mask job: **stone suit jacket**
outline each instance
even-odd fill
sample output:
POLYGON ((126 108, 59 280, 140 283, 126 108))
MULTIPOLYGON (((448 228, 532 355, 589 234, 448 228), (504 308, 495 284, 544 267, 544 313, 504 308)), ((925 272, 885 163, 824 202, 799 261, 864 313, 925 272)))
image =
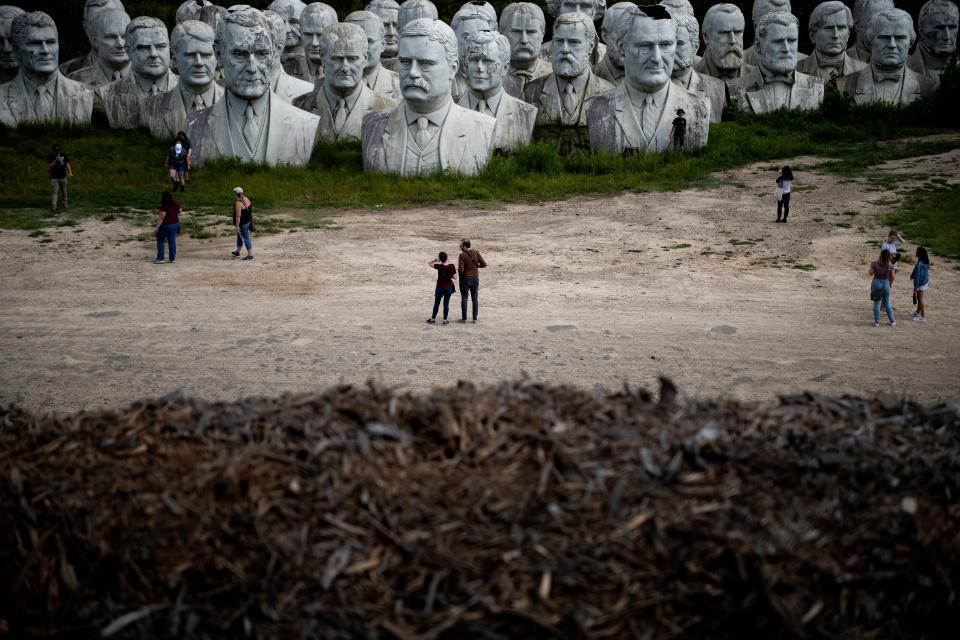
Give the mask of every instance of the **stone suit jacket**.
POLYGON ((616 88, 613 84, 597 76, 590 70, 588 79, 584 91, 584 96, 577 119, 573 120, 564 113, 558 90, 556 76, 552 73, 527 83, 524 92, 524 101, 538 108, 536 125, 587 126, 587 112, 591 98, 616 88))
MULTIPOLYGON (((869 66, 860 71, 843 77, 838 81, 838 88, 843 92, 852 97, 857 104, 870 104, 878 101, 871 67, 869 66)), ((904 80, 899 104, 904 105, 909 104, 922 97, 929 97, 935 90, 934 85, 925 77, 904 66, 904 80)))
POLYGON ((312 75, 309 68, 305 54, 301 50, 296 53, 291 55, 283 55, 281 64, 285 72, 291 77, 307 81, 310 81, 312 75))
POLYGON ((358 142, 361 138, 363 118, 368 114, 388 109, 396 106, 398 102, 372 90, 362 83, 360 93, 338 136, 334 126, 334 116, 323 93, 322 83, 314 92, 298 98, 294 101, 293 106, 314 114, 318 115, 320 119, 318 134, 318 141, 331 142, 354 140, 358 142))
MULTIPOLYGON (((272 165, 278 164, 301 167, 308 163, 317 137, 319 117, 301 110, 285 102, 270 91, 269 111, 270 115, 267 139, 263 143, 267 145, 266 162, 272 165)), ((189 114, 187 121, 187 132, 193 146, 193 163, 198 166, 209 160, 225 157, 236 157, 231 153, 229 125, 227 110, 227 99, 223 98, 211 107, 189 114)))
MULTIPOLYGON (((94 65, 80 69, 68 74, 69 79, 85 84, 93 88, 104 86, 113 82, 112 77, 107 77, 98 63, 94 65)), ((126 77, 131 71, 129 65, 126 72, 122 77, 126 77)))
MULTIPOLYGON (((799 61, 796 67, 796 71, 812 76, 822 82, 826 83, 830 81, 831 77, 824 77, 824 72, 819 66, 816 54, 809 56, 803 60, 799 61)), ((865 68, 868 64, 855 59, 845 53, 842 70, 840 77, 860 71, 865 68)))
MULTIPOLYGON (((509 95, 502 90, 496 116, 496 126, 494 130, 492 148, 508 152, 530 142, 537 116, 537 108, 509 95)), ((458 104, 465 108, 470 109, 469 91, 460 97, 458 104)))
POLYGON ((60 64, 59 67, 60 72, 68 76, 79 70, 96 64, 97 59, 95 54, 91 49, 86 55, 68 60, 60 64))
POLYGON ((707 100, 711 110, 710 117, 710 122, 720 122, 727 99, 727 89, 726 85, 722 80, 691 70, 691 76, 689 86, 686 90, 700 95, 707 100))
MULTIPOLYGON (((742 109, 749 113, 766 113, 777 109, 776 105, 772 103, 770 92, 766 89, 760 70, 756 67, 751 67, 742 75, 737 91, 732 91, 731 95, 737 99, 742 109)), ((818 108, 824 97, 824 85, 813 76, 794 71, 794 83, 791 88, 790 95, 789 108, 795 110, 810 110, 818 108)))
POLYGON ((398 73, 390 70, 381 65, 378 72, 374 85, 370 88, 376 93, 396 102, 399 102, 402 98, 398 73))
POLYGON ((621 81, 625 74, 625 70, 622 68, 617 69, 606 54, 598 63, 593 66, 593 72, 599 77, 616 85, 621 81))
MULTIPOLYGON (((187 120, 188 115, 185 108, 179 87, 175 87, 169 91, 149 97, 144 101, 143 114, 145 123, 156 138, 174 138, 177 132, 186 130, 187 120)), ((224 89, 214 82, 214 103, 218 102, 224 96, 224 89)))
POLYGON ((934 69, 928 68, 924 59, 920 46, 918 46, 908 59, 907 63, 907 67, 911 70, 924 77, 934 86, 938 86, 940 81, 940 72, 934 69))
MULTIPOLYGON (((439 159, 442 169, 468 175, 476 174, 486 163, 491 155, 493 135, 497 120, 489 116, 472 111, 451 103, 445 121, 439 132, 439 159)), ((363 118, 362 134, 363 166, 365 171, 404 174, 408 130, 403 103, 389 110, 369 114, 363 118)))
POLYGON ((286 102, 291 104, 297 98, 313 91, 314 84, 293 77, 289 75, 281 69, 280 73, 273 85, 272 91, 275 96, 286 102))
MULTIPOLYGON (((111 129, 131 129, 147 125, 143 115, 143 105, 149 95, 143 93, 136 81, 135 75, 132 71, 125 78, 98 88, 97 91, 111 129)), ((168 91, 178 86, 178 77, 170 71, 167 71, 167 83, 168 91)))
POLYGON ((682 107, 686 113, 687 126, 685 142, 688 149, 697 149, 706 145, 708 137, 710 109, 708 101, 700 95, 689 91, 671 82, 668 91, 660 120, 649 145, 642 134, 638 114, 629 97, 625 82, 618 86, 616 90, 594 98, 589 110, 589 136, 591 149, 604 151, 618 155, 629 149, 641 153, 664 151, 672 144, 670 133, 677 108, 682 107))
POLYGON ((534 80, 552 73, 552 68, 549 62, 538 57, 531 71, 531 77, 528 81, 523 77, 512 67, 509 68, 507 73, 504 77, 502 85, 505 92, 514 98, 523 99, 523 91, 525 84, 534 80))
MULTIPOLYGON (((58 71, 55 101, 55 121, 67 124, 83 125, 91 123, 94 101, 94 92, 84 84, 70 80, 58 71)), ((12 129, 22 124, 29 124, 34 121, 22 75, 18 74, 13 80, 0 86, 0 123, 12 129)))

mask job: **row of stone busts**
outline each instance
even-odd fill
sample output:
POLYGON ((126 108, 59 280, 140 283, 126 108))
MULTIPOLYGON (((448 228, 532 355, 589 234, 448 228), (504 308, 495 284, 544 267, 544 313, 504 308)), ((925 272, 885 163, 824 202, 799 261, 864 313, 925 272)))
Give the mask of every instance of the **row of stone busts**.
POLYGON ((714 5, 703 19, 704 58, 696 58, 700 29, 687 0, 663 0, 671 14, 622 2, 607 8, 599 1, 549 3, 557 18, 553 42, 542 44, 545 22, 537 5, 517 2, 505 8, 499 20, 489 3, 466 3, 452 19, 453 29, 435 20, 436 10, 428 0, 372 0, 366 12, 353 12, 341 23, 327 4, 278 0, 264 13, 240 5, 226 9, 189 0, 178 10, 178 24, 168 43, 164 24, 152 18, 128 19, 118 0, 88 0, 83 24, 93 47, 87 59, 65 63, 73 78, 97 87, 96 101, 83 86, 54 73, 46 83, 37 81, 56 60, 56 26, 32 13, 27 28, 43 32, 47 54, 16 53, 38 68, 0 88, 0 120, 9 126, 39 118, 86 122, 95 102, 113 127, 149 126, 158 136, 189 128, 198 162, 221 155, 262 162, 301 165, 308 161, 314 140, 363 139, 365 168, 415 175, 441 168, 473 173, 495 149, 508 150, 529 141, 534 125, 589 128, 589 146, 617 153, 659 151, 668 147, 675 108, 689 112, 686 149, 705 145, 709 119, 717 120, 731 99, 755 113, 780 108, 815 108, 823 98, 823 80, 837 74, 842 88, 861 102, 905 103, 929 91, 945 49, 955 49, 957 14, 954 3, 932 0, 920 12, 921 40, 908 66, 923 65, 917 73, 906 66, 906 53, 913 40, 912 18, 902 12, 891 13, 889 0, 858 0, 853 14, 839 1, 820 4, 809 20, 815 52, 798 64, 796 19, 788 13, 790 0, 758 0, 752 13, 758 38, 753 48, 743 50, 743 15, 734 5, 714 5), (428 19, 406 34, 411 56, 402 56, 403 38, 397 37, 413 19, 428 19), (231 59, 240 40, 247 48, 246 62, 231 59), (858 41, 844 54, 853 21, 857 23, 858 41), (593 20, 600 17, 606 48, 599 43, 593 20), (859 28, 870 13, 883 28, 859 28), (216 84, 218 57, 227 91, 216 84), (425 72, 423 62, 448 61, 425 72), (437 80, 446 70, 450 85, 437 80), (324 60, 336 70, 324 74, 324 60))

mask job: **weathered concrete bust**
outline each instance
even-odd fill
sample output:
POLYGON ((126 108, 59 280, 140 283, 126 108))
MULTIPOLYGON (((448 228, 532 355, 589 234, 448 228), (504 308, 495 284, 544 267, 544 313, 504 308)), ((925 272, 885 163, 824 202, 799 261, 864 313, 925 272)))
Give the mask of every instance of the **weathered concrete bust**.
POLYGON ((373 91, 384 96, 393 102, 399 102, 401 95, 398 74, 384 67, 381 63, 386 31, 381 20, 377 15, 367 11, 357 11, 351 13, 345 18, 345 22, 355 24, 365 31, 367 46, 367 59, 364 71, 364 83, 373 91))
POLYGON ((530 2, 520 2, 507 5, 500 15, 499 30, 507 37, 511 47, 511 55, 510 64, 503 82, 504 90, 510 95, 516 98, 522 98, 524 88, 529 81, 549 74, 552 70, 550 64, 540 56, 546 26, 544 14, 540 7, 530 2))
POLYGON ((291 104, 295 98, 311 92, 315 87, 312 83, 293 76, 287 73, 282 62, 286 54, 284 48, 287 30, 286 24, 281 15, 267 9, 263 14, 271 28, 275 45, 275 58, 271 65, 270 73, 272 90, 277 97, 291 104))
POLYGON ((509 65, 511 47, 506 37, 496 32, 482 31, 466 36, 466 51, 461 55, 467 67, 468 91, 457 101, 461 106, 496 118, 493 147, 503 153, 508 153, 520 146, 530 143, 538 111, 535 107, 513 97, 503 91, 502 83, 509 65))
POLYGON ((808 34, 814 46, 814 54, 798 62, 797 70, 812 76, 824 82, 861 70, 867 64, 849 57, 846 52, 853 23, 852 11, 843 3, 838 0, 833 0, 817 5, 811 14, 808 23, 808 34))
POLYGON ((919 32, 919 44, 909 60, 908 65, 912 70, 925 76, 939 84, 939 77, 948 59, 955 53, 957 44, 958 26, 960 22, 960 11, 955 3, 945 0, 930 0, 921 7, 918 20, 919 32))
POLYGON ((456 36, 450 28, 439 20, 413 20, 401 29, 399 68, 403 102, 395 108, 368 115, 364 118, 362 131, 363 163, 365 170, 410 175, 422 175, 442 170, 471 175, 481 170, 489 158, 496 120, 492 117, 468 110, 455 104, 451 97, 451 82, 459 65, 456 36))
POLYGON ((306 67, 306 60, 302 43, 301 16, 307 5, 300 0, 275 0, 266 8, 283 19, 285 28, 281 62, 286 73, 295 78, 306 79, 307 72, 306 67))
MULTIPOLYGON (((608 46, 604 56, 594 65, 593 70, 596 75, 616 85, 624 76, 623 58, 618 48, 614 46, 608 46)), ((630 2, 619 2, 607 8, 602 21, 600 34, 603 41, 609 43, 614 37, 618 21, 627 9, 636 5, 630 2)))
POLYGON ((185 0, 179 7, 176 13, 175 18, 177 24, 190 20, 199 20, 202 10, 206 7, 213 6, 209 0, 185 0))
POLYGON ((594 21, 602 19, 606 9, 606 0, 547 0, 547 4, 548 10, 552 16, 556 17, 566 13, 580 13, 587 16, 594 21))
MULTIPOLYGON (((92 27, 96 16, 100 11, 115 10, 124 11, 124 6, 120 0, 86 0, 83 14, 82 25, 86 34, 92 45, 92 27)), ((86 55, 63 62, 60 66, 61 73, 68 75, 84 68, 92 66, 95 62, 95 54, 91 51, 86 55)))
POLYGON ((429 0, 405 0, 400 6, 398 12, 398 27, 401 32, 406 25, 414 20, 421 19, 438 20, 438 11, 435 5, 429 0))
POLYGON ((42 122, 56 122, 68 124, 88 124, 92 118, 93 92, 82 84, 68 79, 58 70, 59 54, 58 32, 55 24, 48 14, 40 12, 18 14, 11 22, 10 35, 20 67, 14 80, 0 86, 0 123, 13 128, 23 124, 42 122))
POLYGON ((694 68, 697 58, 696 54, 700 40, 700 31, 698 22, 692 14, 684 12, 670 13, 676 25, 676 45, 673 70, 671 76, 674 83, 687 90, 697 94, 706 99, 710 106, 710 122, 720 122, 726 105, 727 91, 724 82, 716 78, 699 73, 694 68))
POLYGON ((907 67, 908 51, 917 39, 911 16, 904 11, 897 9, 887 9, 875 14, 867 31, 867 40, 871 43, 870 66, 859 72, 845 76, 838 83, 839 88, 854 98, 858 104, 881 102, 892 105, 906 105, 922 97, 932 95, 936 88, 932 81, 907 67))
POLYGON ((301 15, 300 23, 302 44, 305 55, 304 59, 287 57, 284 63, 284 68, 287 73, 302 80, 315 83, 322 79, 324 71, 320 44, 323 32, 329 27, 337 23, 338 16, 333 8, 323 2, 316 2, 307 5, 301 15))
POLYGON ((661 0, 660 5, 667 8, 671 16, 675 18, 679 14, 683 14, 695 17, 695 12, 693 7, 689 0, 661 0))
POLYGON ((454 100, 458 100, 468 89, 468 85, 464 55, 466 48, 466 38, 473 34, 481 32, 496 32, 498 28, 496 13, 491 4, 484 2, 467 2, 456 12, 450 25, 457 37, 460 60, 458 71, 453 80, 452 91, 454 100))
POLYGON ((676 43, 676 24, 665 9, 654 12, 649 8, 651 15, 636 7, 630 7, 618 22, 615 44, 621 51, 626 72, 623 82, 613 91, 596 98, 590 108, 589 129, 591 147, 614 154, 665 151, 672 142, 670 133, 677 109, 683 108, 687 112, 686 149, 701 148, 707 141, 710 108, 705 99, 671 82, 676 43))
POLYGON ((744 50, 743 60, 743 64, 755 66, 759 65, 759 48, 756 41, 756 33, 758 28, 759 20, 764 16, 770 13, 779 12, 792 13, 792 9, 790 0, 754 0, 752 8, 752 23, 754 27, 755 40, 753 44, 744 50))
POLYGON ((865 63, 869 63, 871 56, 871 46, 868 35, 869 28, 873 18, 879 12, 895 8, 893 0, 855 0, 853 8, 853 16, 856 33, 856 43, 848 49, 847 53, 853 58, 865 63))
POLYGON ((94 64, 79 70, 69 75, 71 79, 84 83, 92 87, 99 87, 124 78, 131 71, 131 61, 126 48, 125 36, 127 27, 131 21, 126 12, 115 10, 106 10, 98 13, 91 21, 91 41, 94 64))
POLYGON ((303 166, 308 162, 317 136, 319 118, 294 107, 277 98, 271 89, 271 76, 283 34, 276 31, 263 13, 254 9, 247 8, 226 13, 216 32, 215 51, 223 66, 225 89, 224 97, 212 106, 188 116, 187 132, 194 146, 194 162, 199 165, 210 159, 224 157, 237 158, 246 162, 303 166))
POLYGON ((738 99, 742 108, 751 113, 764 113, 778 109, 809 110, 817 108, 823 101, 824 85, 812 76, 796 71, 799 24, 796 17, 787 12, 773 12, 760 17, 757 26, 757 43, 759 54, 759 67, 750 68, 742 77, 738 99))
POLYGON ((381 19, 384 29, 384 47, 380 58, 388 60, 395 61, 398 52, 399 42, 399 31, 398 26, 400 5, 394 0, 374 0, 365 7, 365 10, 376 15, 381 19))
POLYGON ((745 19, 739 8, 732 4, 724 3, 711 6, 704 18, 701 35, 705 46, 703 58, 695 67, 695 71, 727 81, 734 81, 740 78, 744 55, 743 38, 745 19))
POLYGON ((11 81, 16 76, 19 69, 19 64, 11 35, 11 28, 12 20, 17 16, 25 13, 21 8, 8 5, 0 5, 0 84, 11 81))

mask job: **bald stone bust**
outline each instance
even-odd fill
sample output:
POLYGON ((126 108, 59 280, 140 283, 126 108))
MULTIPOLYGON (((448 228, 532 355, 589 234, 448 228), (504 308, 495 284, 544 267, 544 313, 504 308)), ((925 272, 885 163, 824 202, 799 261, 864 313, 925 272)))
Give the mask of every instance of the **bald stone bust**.
POLYGON ((422 19, 411 22, 402 27, 398 62, 403 100, 398 107, 365 116, 362 128, 363 167, 365 171, 415 175, 426 175, 439 171, 450 171, 466 175, 477 174, 490 158, 496 119, 490 116, 471 111, 454 103, 451 94, 451 83, 459 64, 456 36, 449 26, 437 20, 422 19))
POLYGON ((125 12, 116 10, 107 10, 98 13, 91 20, 90 40, 96 61, 94 65, 79 70, 69 75, 71 79, 81 82, 95 88, 123 79, 128 75, 131 69, 131 61, 125 47, 125 32, 131 20, 125 12))
POLYGON ((0 5, 0 85, 15 79, 19 69, 19 63, 11 36, 11 26, 13 18, 26 12, 17 7, 8 5, 0 5))
POLYGON ((20 66, 17 74, 13 80, 0 86, 0 123, 8 127, 15 128, 20 125, 46 122, 79 125, 90 123, 94 98, 92 91, 83 84, 68 79, 58 70, 59 48, 57 27, 50 16, 40 11, 17 15, 11 22, 11 39, 20 66))
POLYGON ((919 32, 919 43, 908 61, 908 68, 926 77, 935 84, 939 84, 940 76, 948 60, 956 51, 960 12, 956 4, 947 0, 930 0, 921 7, 918 20, 919 32))
POLYGON ((438 11, 434 3, 429 0, 406 0, 400 4, 398 12, 398 28, 402 31, 403 27, 410 22, 417 19, 421 19, 438 20, 438 11))
POLYGON ((273 27, 261 11, 245 8, 225 14, 216 31, 215 51, 223 66, 225 96, 212 106, 187 116, 187 131, 194 148, 194 164, 199 165, 216 158, 236 158, 242 161, 303 167, 308 163, 317 137, 319 118, 280 100, 271 89, 271 75, 274 65, 279 63, 278 44, 273 27))

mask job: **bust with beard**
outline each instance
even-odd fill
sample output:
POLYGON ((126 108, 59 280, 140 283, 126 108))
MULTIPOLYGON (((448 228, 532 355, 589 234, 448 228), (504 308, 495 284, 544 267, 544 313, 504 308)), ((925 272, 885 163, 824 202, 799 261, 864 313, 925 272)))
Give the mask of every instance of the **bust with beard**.
POLYGON ((676 48, 672 76, 672 81, 687 90, 697 94, 706 99, 710 106, 710 121, 720 123, 727 100, 727 88, 724 82, 716 78, 697 72, 694 68, 699 37, 699 25, 692 13, 673 12, 672 17, 677 26, 676 48))
POLYGON ((702 60, 694 65, 694 70, 702 74, 717 78, 729 83, 738 81, 745 67, 743 59, 744 52, 743 37, 745 22, 744 16, 738 7, 732 4, 726 3, 712 6, 706 13, 703 23, 702 34, 705 50, 702 60))

